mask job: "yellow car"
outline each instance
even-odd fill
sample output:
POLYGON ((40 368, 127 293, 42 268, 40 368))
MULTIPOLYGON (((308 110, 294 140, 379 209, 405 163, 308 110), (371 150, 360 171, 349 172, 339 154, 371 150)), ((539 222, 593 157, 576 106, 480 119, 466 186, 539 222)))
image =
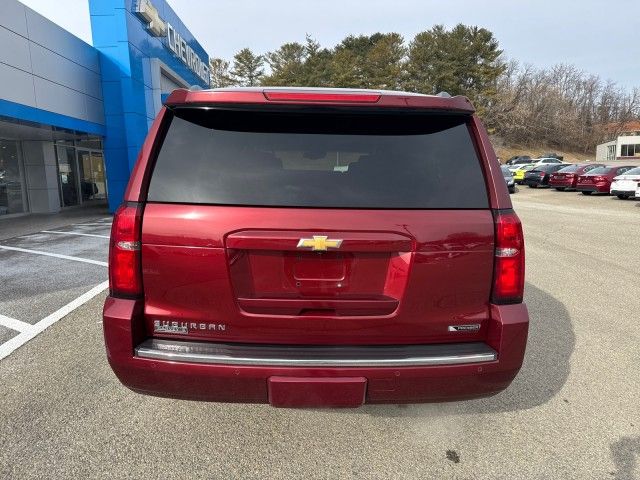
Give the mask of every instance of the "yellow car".
POLYGON ((535 165, 521 165, 514 169, 510 169, 512 173, 514 180, 517 184, 522 184, 524 180, 524 176, 526 172, 534 168, 535 165))

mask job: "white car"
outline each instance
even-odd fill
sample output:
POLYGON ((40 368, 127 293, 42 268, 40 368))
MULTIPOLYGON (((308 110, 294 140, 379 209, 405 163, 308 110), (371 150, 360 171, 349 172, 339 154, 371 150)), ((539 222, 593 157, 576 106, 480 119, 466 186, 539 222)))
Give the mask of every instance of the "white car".
POLYGON ((611 194, 616 196, 621 199, 626 199, 635 196, 639 198, 638 187, 640 180, 640 166, 626 171, 621 175, 615 176, 611 184, 610 191, 611 194))
POLYGON ((552 157, 543 157, 541 158, 536 158, 532 159, 524 164, 522 163, 515 163, 509 166, 509 170, 513 173, 520 168, 526 166, 537 166, 547 164, 559 164, 564 162, 556 158, 552 157))

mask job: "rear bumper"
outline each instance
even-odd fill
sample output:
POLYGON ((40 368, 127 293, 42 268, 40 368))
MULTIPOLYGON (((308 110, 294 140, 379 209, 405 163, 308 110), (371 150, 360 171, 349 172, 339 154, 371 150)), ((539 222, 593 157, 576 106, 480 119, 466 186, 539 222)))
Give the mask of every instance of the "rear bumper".
MULTIPOLYGON (((104 309, 104 333, 109 363, 121 382, 134 391, 158 396, 194 400, 252 403, 270 403, 280 406, 356 406, 363 403, 414 403, 468 399, 493 395, 507 388, 521 367, 528 333, 528 313, 525 305, 492 306, 492 317, 486 343, 417 346, 411 355, 393 355, 383 350, 377 357, 385 361, 376 363, 374 356, 365 350, 373 347, 354 348, 354 355, 329 355, 309 354, 307 358, 321 358, 319 363, 302 362, 297 365, 273 361, 273 356, 264 359, 264 364, 255 361, 256 351, 231 352, 218 349, 193 349, 199 356, 184 356, 190 351, 182 347, 192 342, 174 342, 177 346, 155 344, 145 339, 141 320, 142 302, 108 297, 104 309), (228 357, 248 359, 252 361, 229 361, 228 357), (463 345, 458 351, 454 345, 463 345)), ((280 352, 286 357, 289 350, 283 348, 280 352)))
POLYGON ((611 195, 625 195, 631 197, 637 196, 636 195, 636 190, 619 190, 615 189, 610 191, 611 195))
POLYGON ((609 193, 609 186, 607 185, 594 185, 592 184, 588 185, 584 185, 578 184, 576 187, 576 191, 587 191, 601 193, 609 193))
POLYGON ((524 180, 524 184, 532 186, 548 186, 545 184, 543 179, 535 178, 525 178, 524 180))
POLYGON ((549 181, 549 185, 550 187, 559 188, 566 188, 564 189, 574 188, 573 181, 570 179, 550 179, 549 181))

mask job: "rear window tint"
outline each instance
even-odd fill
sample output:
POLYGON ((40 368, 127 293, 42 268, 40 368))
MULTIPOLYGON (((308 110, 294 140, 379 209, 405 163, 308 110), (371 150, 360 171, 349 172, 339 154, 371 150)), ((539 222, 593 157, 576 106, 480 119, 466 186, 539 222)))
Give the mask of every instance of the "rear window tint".
POLYGON ((579 166, 577 165, 571 165, 567 167, 562 168, 557 172, 561 173, 569 173, 576 172, 579 168, 579 166))
POLYGON ((548 172, 553 172, 558 170, 558 166, 556 165, 550 165, 544 164, 536 167, 535 171, 548 172))
POLYGON ((468 117, 419 114, 325 113, 264 112, 193 108, 181 108, 175 112, 159 152, 149 186, 148 200, 154 202, 295 207, 403 209, 466 209, 489 208, 484 176, 466 121, 468 117))
POLYGON ((612 171, 614 169, 610 167, 598 167, 593 169, 588 172, 590 174, 606 174, 612 171))

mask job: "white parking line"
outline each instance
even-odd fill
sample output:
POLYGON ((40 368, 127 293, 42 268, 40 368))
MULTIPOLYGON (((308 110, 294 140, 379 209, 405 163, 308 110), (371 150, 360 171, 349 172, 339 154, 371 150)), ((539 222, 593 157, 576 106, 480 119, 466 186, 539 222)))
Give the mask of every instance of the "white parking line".
POLYGON ((0 325, 19 332, 26 332, 31 330, 34 328, 31 324, 12 318, 5 316, 0 314, 0 325))
POLYGON ((97 226, 110 227, 112 223, 108 223, 104 222, 106 223, 84 223, 72 224, 75 226, 97 226))
POLYGON ((62 235, 72 235, 90 237, 108 239, 111 237, 104 235, 90 234, 73 232, 53 231, 49 231, 45 230, 40 232, 41 233, 61 234, 62 235))
POLYGON ((46 256, 58 258, 68 260, 87 263, 103 266, 108 266, 107 262, 98 261, 94 260, 71 256, 36 250, 25 249, 16 247, 12 247, 3 245, 0 245, 0 249, 7 250, 46 256))
POLYGON ((87 292, 33 325, 29 330, 23 332, 0 346, 0 360, 6 357, 18 348, 55 323, 62 318, 88 301, 108 288, 110 282, 106 281, 99 284, 87 292))

